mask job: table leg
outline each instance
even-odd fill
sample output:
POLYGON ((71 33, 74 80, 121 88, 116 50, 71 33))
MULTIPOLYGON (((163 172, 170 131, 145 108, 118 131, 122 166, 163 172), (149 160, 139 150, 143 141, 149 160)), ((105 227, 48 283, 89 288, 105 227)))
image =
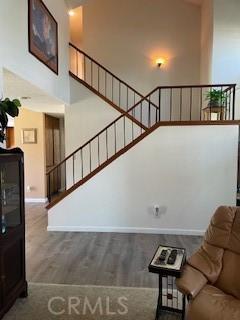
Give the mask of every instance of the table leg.
POLYGON ((159 289, 158 300, 156 314, 155 320, 158 320, 161 312, 162 304, 162 278, 160 274, 159 276, 159 289))
POLYGON ((186 308, 185 310, 186 306, 186 297, 187 296, 183 295, 182 302, 182 320, 185 320, 185 312, 186 308))

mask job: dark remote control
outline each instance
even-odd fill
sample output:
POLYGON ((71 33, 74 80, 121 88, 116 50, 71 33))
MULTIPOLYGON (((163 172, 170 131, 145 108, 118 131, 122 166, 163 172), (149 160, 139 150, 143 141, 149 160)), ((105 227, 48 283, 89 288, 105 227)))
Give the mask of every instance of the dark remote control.
POLYGON ((164 262, 166 258, 168 251, 169 250, 163 249, 161 252, 161 253, 158 259, 159 259, 160 262, 164 262))
POLYGON ((168 258, 167 264, 172 265, 174 265, 177 257, 178 251, 175 249, 173 249, 170 254, 168 258))

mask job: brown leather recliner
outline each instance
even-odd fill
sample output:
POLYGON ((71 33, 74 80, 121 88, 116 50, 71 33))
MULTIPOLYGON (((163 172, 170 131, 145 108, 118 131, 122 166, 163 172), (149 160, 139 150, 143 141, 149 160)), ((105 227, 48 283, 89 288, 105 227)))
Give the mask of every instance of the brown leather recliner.
POLYGON ((177 286, 180 291, 188 296, 189 302, 187 320, 240 320, 240 207, 219 207, 213 217, 207 231, 201 247, 188 261, 184 268, 181 278, 177 279, 177 286))

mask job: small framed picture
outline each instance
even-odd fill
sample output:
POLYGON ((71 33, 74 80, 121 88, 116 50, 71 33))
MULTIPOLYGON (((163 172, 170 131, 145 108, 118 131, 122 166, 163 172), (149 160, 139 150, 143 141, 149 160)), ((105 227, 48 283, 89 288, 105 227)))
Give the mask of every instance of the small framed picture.
POLYGON ((27 129, 22 129, 22 143, 25 144, 36 144, 37 142, 37 129, 31 128, 27 129))

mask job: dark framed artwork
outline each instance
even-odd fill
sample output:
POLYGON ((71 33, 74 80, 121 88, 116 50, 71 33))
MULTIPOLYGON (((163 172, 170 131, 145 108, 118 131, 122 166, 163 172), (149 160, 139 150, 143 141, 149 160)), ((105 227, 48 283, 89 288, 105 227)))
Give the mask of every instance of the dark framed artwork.
POLYGON ((49 68, 57 74, 58 74, 58 25, 56 21, 48 9, 45 5, 42 0, 28 0, 28 21, 29 43, 29 52, 42 62, 49 68))

